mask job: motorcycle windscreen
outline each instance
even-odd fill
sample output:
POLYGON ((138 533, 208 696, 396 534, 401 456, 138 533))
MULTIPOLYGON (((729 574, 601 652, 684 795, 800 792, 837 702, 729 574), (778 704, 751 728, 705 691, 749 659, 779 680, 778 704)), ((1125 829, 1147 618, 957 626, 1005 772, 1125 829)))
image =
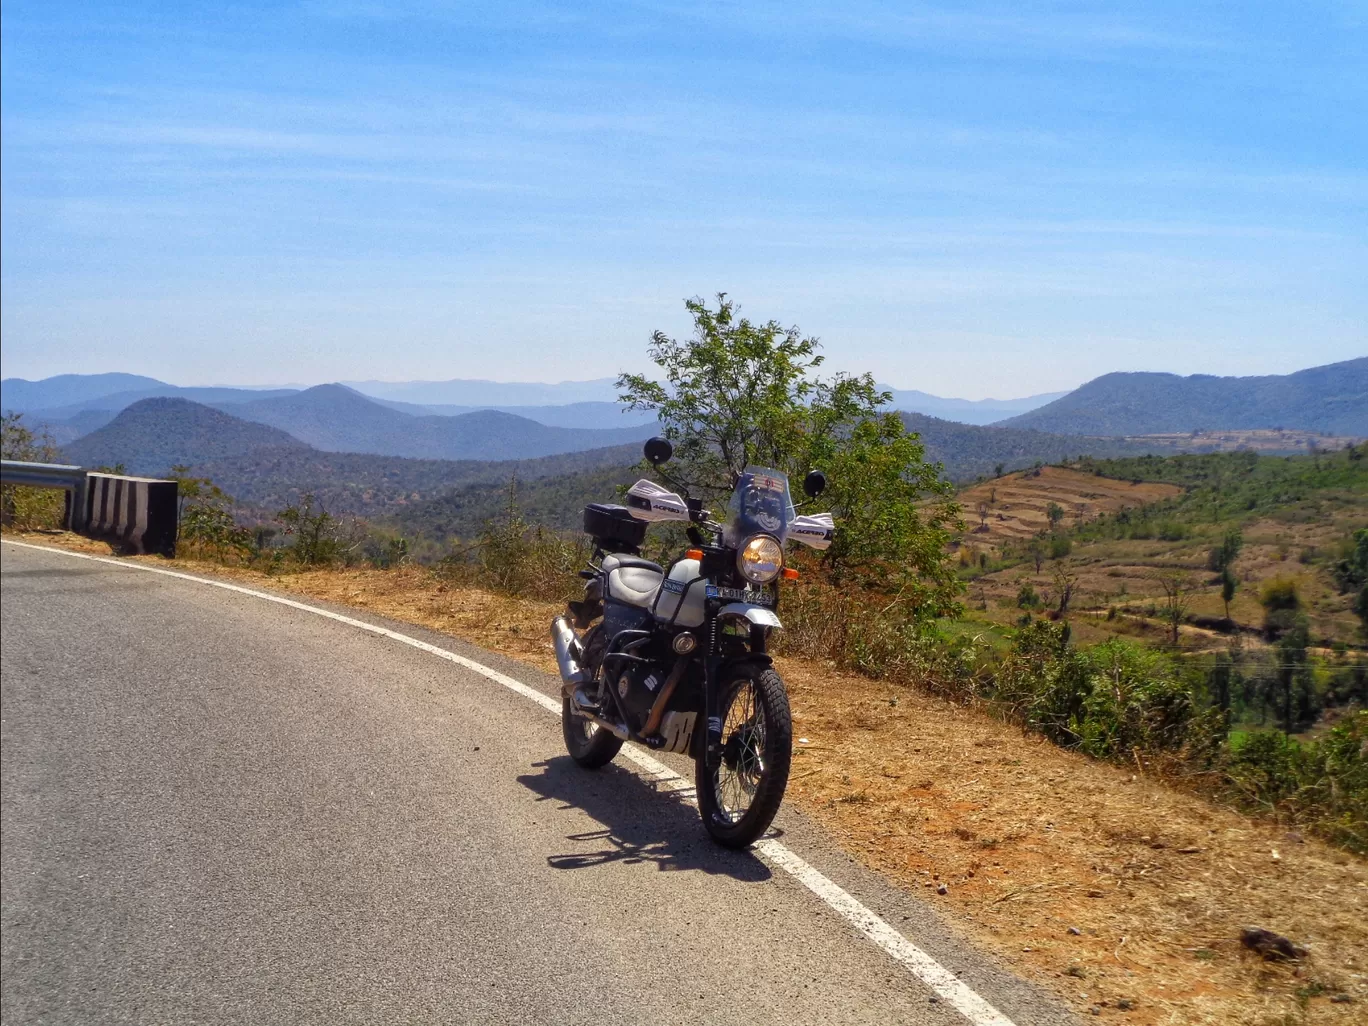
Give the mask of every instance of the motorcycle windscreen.
POLYGON ((789 490, 787 476, 782 472, 768 468, 747 466, 739 478, 730 502, 728 520, 725 526, 723 540, 728 547, 737 548, 749 537, 758 534, 767 534, 774 537, 782 544, 787 536, 788 526, 795 513, 789 490))

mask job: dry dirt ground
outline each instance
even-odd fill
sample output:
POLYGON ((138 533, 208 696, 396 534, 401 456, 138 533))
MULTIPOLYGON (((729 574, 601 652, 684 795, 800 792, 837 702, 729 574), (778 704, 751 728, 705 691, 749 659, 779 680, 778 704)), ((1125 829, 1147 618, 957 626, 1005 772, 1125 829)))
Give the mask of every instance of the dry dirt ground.
MULTIPOLYGON (((812 663, 784 659, 779 666, 791 688, 799 739, 789 797, 867 865, 926 895, 964 933, 997 952, 1020 972, 1057 990, 1083 1014, 1095 1009, 1101 1020, 1140 1024, 1363 1023, 1368 1016, 1368 863, 1275 825, 1252 820, 1150 779, 1055 748, 985 714, 812 663), (1267 927, 1305 946, 1311 954, 1300 964, 1271 964, 1242 949, 1238 937, 1245 926, 1267 927)), ((249 581, 253 586, 336 601, 452 633, 554 673, 554 660, 545 629, 555 606, 502 598, 443 582, 424 569, 318 571, 268 577, 258 571, 177 560, 178 567, 249 581)), ((40 535, 30 540, 107 553, 106 546, 67 536, 40 535)))
MULTIPOLYGON (((1079 640, 1089 642, 1114 633, 1159 639, 1163 636, 1163 590, 1158 575, 1173 570, 1184 571, 1191 589, 1186 612, 1191 617, 1223 618, 1226 612, 1213 573, 1206 568, 1206 554, 1216 538, 1193 537, 1177 543, 1155 540, 1102 541, 1076 545, 1070 555, 1058 561, 1044 560, 1040 572, 1029 562, 979 577, 970 584, 966 598, 983 618, 1006 625, 1022 614, 1016 600, 1022 586, 1029 583, 1048 609, 1056 604, 1059 591, 1058 569, 1072 577, 1074 590, 1070 605, 1079 640)), ((1359 642, 1358 621, 1351 608, 1353 595, 1339 592, 1323 561, 1304 562, 1304 554, 1330 552, 1359 527, 1368 526, 1368 512, 1348 509, 1317 523, 1291 524, 1266 518, 1244 526, 1244 545, 1233 566, 1240 585, 1230 606, 1230 616, 1243 630, 1242 644, 1257 648, 1264 612, 1258 597, 1264 585, 1277 577, 1294 581, 1309 616, 1313 640, 1359 642)), ((1231 643, 1232 635, 1186 626, 1180 631, 1183 649, 1197 651, 1223 649, 1231 643)))
POLYGON ((1038 470, 1015 473, 964 489, 957 497, 962 506, 966 529, 963 544, 975 549, 999 546, 1003 541, 1027 539, 1050 527, 1047 511, 1052 502, 1063 510, 1062 527, 1071 527, 1126 508, 1134 508, 1180 494, 1181 487, 1162 483, 1135 483, 1107 478, 1060 467, 1045 467, 1038 470))

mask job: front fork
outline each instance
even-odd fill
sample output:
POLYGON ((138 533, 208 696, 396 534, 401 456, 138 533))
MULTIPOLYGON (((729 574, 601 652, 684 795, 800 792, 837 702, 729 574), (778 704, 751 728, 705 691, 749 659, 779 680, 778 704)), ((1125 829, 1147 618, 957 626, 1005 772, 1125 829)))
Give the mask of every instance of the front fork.
MULTIPOLYGON (((720 688, 720 678, 724 660, 721 653, 718 622, 714 617, 709 624, 708 647, 705 659, 704 692, 704 704, 707 726, 705 750, 705 763, 711 769, 717 767, 722 762, 723 744, 722 733, 723 729, 720 688)), ((751 655, 767 655, 768 628, 757 625, 751 625, 749 648, 751 655)))

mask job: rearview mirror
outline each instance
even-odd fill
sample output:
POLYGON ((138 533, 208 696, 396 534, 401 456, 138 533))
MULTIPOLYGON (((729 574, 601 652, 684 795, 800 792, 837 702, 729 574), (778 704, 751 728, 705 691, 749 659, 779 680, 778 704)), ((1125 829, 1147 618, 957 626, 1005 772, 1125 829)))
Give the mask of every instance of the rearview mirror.
POLYGON ((814 498, 822 493, 827 485, 827 478, 822 471, 814 469, 805 476, 803 484, 803 491, 809 498, 814 498))
POLYGON ((655 436, 646 441, 644 447, 644 456, 653 466, 657 466, 669 460, 673 454, 673 447, 670 441, 660 436, 655 436))

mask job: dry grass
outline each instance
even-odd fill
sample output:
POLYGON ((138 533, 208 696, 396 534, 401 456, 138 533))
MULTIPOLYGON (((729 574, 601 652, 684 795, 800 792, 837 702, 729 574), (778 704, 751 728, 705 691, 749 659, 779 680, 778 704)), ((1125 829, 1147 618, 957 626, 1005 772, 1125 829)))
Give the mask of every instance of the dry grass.
MULTIPOLYGON (((785 660, 779 666, 791 686, 799 744, 790 798, 870 867, 926 894, 951 920, 1026 976, 1054 988, 1080 1011, 1098 1006, 1104 1017, 1142 1024, 1360 1023, 1368 996, 1368 862, 1225 810, 1142 776, 1063 751, 978 712, 808 662, 785 660), (1274 966, 1242 951, 1237 938, 1245 925, 1258 925, 1289 936, 1312 952, 1301 967, 1274 966), (1336 993, 1348 993, 1355 1004, 1330 1003, 1336 993)), ((424 569, 322 571, 266 577, 258 572, 177 561, 191 569, 248 580, 254 585, 340 602, 455 634, 548 671, 555 667, 545 627, 555 607, 449 587, 424 569)), ((34 540, 107 552, 107 547, 66 536, 42 536, 34 540)))
POLYGON ((1039 470, 1014 473, 964 489, 957 497, 963 508, 967 530, 963 542, 976 549, 996 547, 1005 541, 1027 539, 1049 528, 1048 507, 1054 502, 1064 511, 1062 526, 1071 527, 1126 508, 1135 508, 1180 494, 1183 490, 1175 485, 1147 482, 1135 484, 1060 467, 1044 467, 1039 470), (988 514, 985 522, 980 519, 980 507, 988 514))
MULTIPOLYGON (((1224 617, 1224 607, 1213 573, 1206 568, 1206 555, 1214 540, 1203 536, 1174 542, 1152 539, 1108 540, 1076 543, 1071 554, 1058 561, 1046 560, 1039 574, 1029 562, 979 577, 970 584, 968 596, 984 618, 1007 625, 1021 615, 1015 601, 1021 585, 1030 583, 1037 593, 1052 598, 1056 585, 1052 574, 1058 565, 1076 578, 1072 607, 1076 638, 1085 643, 1118 633, 1160 640, 1166 629, 1158 620, 1123 615, 1138 612, 1163 597, 1155 571, 1172 568, 1188 568, 1195 591, 1188 611, 1192 616, 1224 617), (1112 621, 1102 619, 1112 606, 1124 614, 1112 621)), ((1259 630, 1265 614, 1258 597, 1265 582, 1280 577, 1295 580, 1308 613, 1313 637, 1358 641, 1358 621, 1351 609, 1352 595, 1339 592, 1323 561, 1309 565, 1299 560, 1302 552, 1333 552, 1336 545, 1368 522, 1368 514, 1359 508, 1329 511, 1313 523, 1288 523, 1266 518, 1244 525, 1244 546, 1232 568, 1241 583, 1229 610, 1233 620, 1251 632, 1259 630)), ((1231 637, 1217 632, 1186 627, 1182 631, 1184 649, 1195 651, 1226 648, 1231 637)), ((1245 644, 1256 648, 1260 643, 1256 637, 1246 635, 1245 644)))

